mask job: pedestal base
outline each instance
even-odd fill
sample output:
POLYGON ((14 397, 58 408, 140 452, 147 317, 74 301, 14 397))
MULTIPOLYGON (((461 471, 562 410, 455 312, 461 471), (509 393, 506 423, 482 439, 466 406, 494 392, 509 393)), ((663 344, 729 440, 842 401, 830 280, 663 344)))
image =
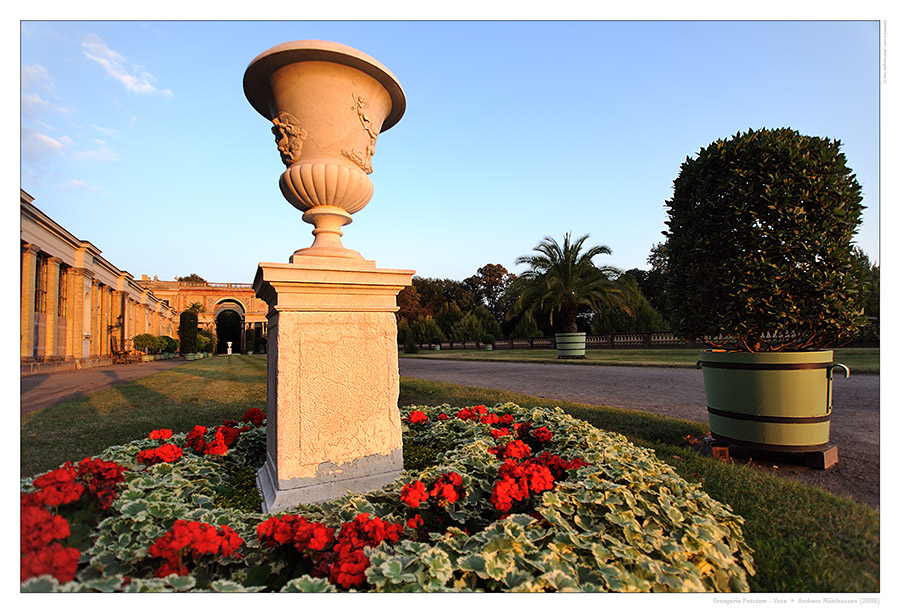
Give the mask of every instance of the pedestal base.
POLYGON ((262 512, 267 513, 279 511, 305 504, 312 504, 338 498, 348 493, 364 493, 384 486, 399 478, 403 463, 401 449, 387 456, 371 456, 358 459, 340 466, 328 463, 322 467, 321 474, 314 478, 294 480, 296 482, 279 484, 275 463, 269 458, 257 474, 257 486, 263 498, 262 512))
POLYGON ((254 284, 258 296, 268 303, 267 460, 257 477, 267 513, 280 511, 301 504, 310 504, 340 497, 349 492, 366 492, 396 480, 402 469, 402 431, 397 404, 399 392, 395 312, 397 293, 411 282, 412 271, 376 269, 373 261, 295 255, 291 264, 261 264, 254 284))

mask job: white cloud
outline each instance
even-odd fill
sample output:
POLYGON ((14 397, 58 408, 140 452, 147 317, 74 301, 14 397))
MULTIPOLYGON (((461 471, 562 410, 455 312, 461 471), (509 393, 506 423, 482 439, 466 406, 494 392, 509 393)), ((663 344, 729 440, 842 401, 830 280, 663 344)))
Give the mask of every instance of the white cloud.
POLYGON ((43 99, 36 93, 28 93, 23 91, 21 95, 21 110, 24 117, 32 118, 39 115, 46 110, 51 110, 64 115, 70 113, 67 108, 55 105, 43 99))
POLYGON ((99 192, 103 191, 102 188, 90 185, 83 181, 77 180, 71 179, 73 180, 67 180, 65 184, 71 187, 85 191, 95 192, 99 192))
POLYGON ((71 145, 71 141, 65 137, 58 139, 48 136, 42 133, 27 129, 23 127, 22 132, 21 149, 22 161, 28 163, 38 163, 52 157, 64 155, 67 147, 71 145))
POLYGON ((82 151, 76 152, 73 157, 77 160, 82 161, 117 161, 119 158, 118 154, 112 149, 108 147, 105 141, 96 139, 97 148, 92 150, 82 151))
POLYGON ((120 135, 119 131, 114 129, 106 128, 92 124, 91 123, 91 127, 96 130, 107 136, 114 138, 118 138, 120 135))
POLYGON ((22 90, 42 89, 48 92, 55 92, 56 88, 55 83, 49 72, 44 66, 37 64, 21 67, 21 82, 22 90))
POLYGON ((171 98, 174 94, 168 89, 157 89, 154 85, 156 78, 142 66, 128 62, 126 57, 111 49, 97 35, 88 35, 82 42, 82 48, 85 56, 101 65, 109 75, 124 85, 127 91, 139 94, 159 94, 171 98))

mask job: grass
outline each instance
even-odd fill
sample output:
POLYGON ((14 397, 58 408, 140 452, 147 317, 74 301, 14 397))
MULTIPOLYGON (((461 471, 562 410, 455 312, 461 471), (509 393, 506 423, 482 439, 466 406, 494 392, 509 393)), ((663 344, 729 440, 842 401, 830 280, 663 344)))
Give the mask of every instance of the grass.
MULTIPOLYGON (((700 349, 588 349, 584 359, 564 361, 568 364, 587 365, 695 368, 699 357, 700 349)), ((541 363, 560 363, 555 349, 526 349, 508 350, 496 349, 490 352, 481 350, 446 350, 434 351, 425 349, 413 354, 401 353, 401 357, 428 359, 443 359, 477 361, 530 362, 541 363)), ((847 365, 853 374, 877 374, 880 370, 880 348, 835 348, 834 353, 834 361, 847 365)))
POLYGON ((66 460, 80 460, 84 457, 97 454, 107 447, 145 437, 154 429, 169 428, 177 432, 187 432, 195 425, 216 425, 227 419, 239 419, 248 408, 255 407, 266 409, 266 357, 234 355, 227 359, 214 357, 186 363, 181 366, 157 373, 23 416, 21 422, 21 472, 22 476, 33 475, 54 468, 66 460))
MULTIPOLYGON (((686 436, 708 433, 705 424, 634 411, 545 399, 493 390, 402 377, 399 404, 467 406, 511 401, 522 406, 558 406, 600 428, 620 432, 636 444, 650 447, 688 481, 702 483, 704 490, 745 518, 744 532, 756 560, 757 574, 749 580, 755 592, 851 592, 872 593, 880 591, 879 574, 880 563, 879 512, 865 505, 740 464, 718 462, 679 445, 686 436)), ((146 436, 152 429, 166 427, 185 432, 196 424, 210 425, 238 417, 251 406, 264 407, 266 394, 265 356, 232 356, 230 360, 208 359, 190 363, 69 402, 59 404, 22 418, 21 432, 22 475, 35 475, 71 459, 77 460, 110 446, 146 436)))

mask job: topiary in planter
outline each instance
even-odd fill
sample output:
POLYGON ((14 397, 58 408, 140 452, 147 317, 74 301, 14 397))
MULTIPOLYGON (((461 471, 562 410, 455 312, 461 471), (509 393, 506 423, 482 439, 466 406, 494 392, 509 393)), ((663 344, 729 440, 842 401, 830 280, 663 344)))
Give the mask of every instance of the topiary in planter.
POLYGON ((852 240, 862 217, 861 189, 840 150, 840 141, 802 135, 788 128, 737 133, 734 137, 716 141, 682 164, 668 208, 665 237, 667 315, 674 331, 687 339, 699 339, 714 347, 752 351, 804 350, 850 341, 863 321, 864 280, 855 274, 852 264, 852 240), (716 341, 721 336, 730 337, 730 341, 716 341))
POLYGON ((190 354, 198 351, 198 341, 197 337, 198 333, 197 325, 198 319, 197 313, 192 311, 185 311, 180 314, 180 319, 178 332, 180 340, 181 350, 183 354, 190 354))
POLYGON ((668 208, 665 254, 667 317, 675 333, 687 339, 699 339, 718 351, 700 353, 712 434, 721 440, 773 451, 831 453, 814 461, 823 469, 838 460, 829 437, 833 361, 831 351, 809 351, 851 341, 864 320, 864 281, 853 265, 852 240, 861 219, 861 189, 840 150, 840 141, 802 135, 788 128, 742 132, 728 139, 716 141, 682 164, 668 208))

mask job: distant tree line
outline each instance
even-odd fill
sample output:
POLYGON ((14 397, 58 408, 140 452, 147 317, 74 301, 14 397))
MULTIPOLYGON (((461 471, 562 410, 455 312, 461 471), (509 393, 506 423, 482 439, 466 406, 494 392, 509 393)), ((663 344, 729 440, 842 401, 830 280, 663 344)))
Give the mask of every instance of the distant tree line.
MULTIPOLYGON (((403 289, 398 296, 398 339, 401 344, 477 340, 488 334, 496 338, 528 338, 550 336, 566 327, 561 321, 562 313, 558 309, 554 320, 545 280, 530 260, 543 258, 538 246, 539 256, 524 256, 516 262, 531 264, 533 269, 518 277, 499 264, 489 263, 479 268, 475 274, 461 281, 443 278, 413 277, 411 286, 403 289), (529 303, 533 308, 522 308, 529 303), (544 296, 542 309, 540 296, 544 296)), ((635 268, 623 271, 597 265, 591 272, 594 284, 604 283, 607 299, 595 301, 592 307, 583 303, 575 308, 575 326, 578 331, 595 335, 643 332, 664 332, 671 329, 666 318, 665 271, 665 242, 652 245, 647 261, 649 270, 635 268)), ((880 270, 858 246, 854 251, 854 266, 867 281, 866 315, 875 320, 879 317, 880 270)), ((580 242, 572 241, 582 251, 579 255, 603 255, 609 253, 608 248, 600 247, 584 250, 580 242)), ((556 244, 552 239, 544 239, 547 245, 556 244)), ((561 246, 555 256, 563 257, 561 246)), ((563 246, 568 246, 568 234, 563 246)))

